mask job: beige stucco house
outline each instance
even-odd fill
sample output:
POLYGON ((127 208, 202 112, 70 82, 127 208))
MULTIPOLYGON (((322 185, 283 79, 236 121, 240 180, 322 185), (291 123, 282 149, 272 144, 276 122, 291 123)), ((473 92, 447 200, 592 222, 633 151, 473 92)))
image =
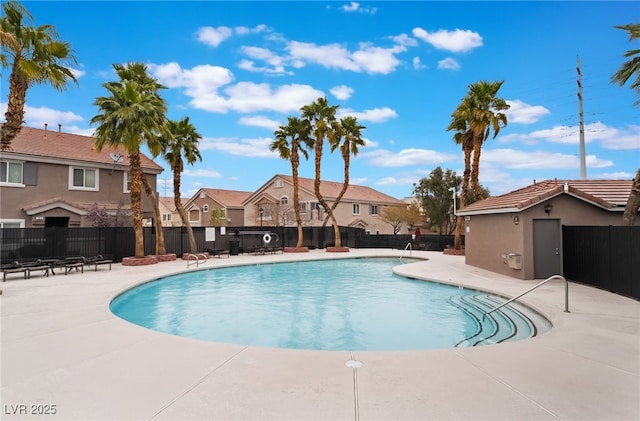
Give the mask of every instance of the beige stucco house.
POLYGON ((506 194, 479 201, 459 210, 457 214, 464 217, 466 263, 495 272, 523 279, 543 279, 555 274, 562 274, 562 225, 591 226, 621 225, 623 213, 632 187, 632 180, 546 180, 506 194))
POLYGON ((231 190, 205 188, 201 188, 186 202, 185 206, 191 226, 242 226, 244 223, 244 210, 243 203, 245 199, 251 195, 251 192, 231 190), (212 221, 212 214, 214 217, 212 221))
MULTIPOLYGON (((244 226, 296 226, 295 214, 293 206, 293 177, 277 174, 269 180, 243 202, 244 208, 244 226)), ((339 225, 362 228, 369 234, 393 234, 393 227, 382 220, 379 215, 382 209, 388 206, 406 207, 407 203, 368 187, 351 184, 335 210, 335 215, 339 225)), ((322 226, 326 214, 320 205, 314 193, 314 180, 307 178, 299 178, 299 193, 300 207, 304 226, 322 226)), ((342 183, 327 181, 322 181, 320 190, 322 195, 329 205, 333 204, 342 188, 342 183)), ((332 225, 329 220, 328 226, 332 225)))
MULTIPOLYGON (((49 226, 80 227, 93 226, 86 216, 88 208, 95 204, 114 216, 121 209, 130 210, 129 179, 129 161, 125 150, 107 145, 100 151, 96 151, 94 137, 63 133, 59 124, 57 131, 24 127, 11 144, 11 150, 0 152, 1 169, 0 188, 0 227, 42 227, 49 226)), ((143 170, 153 190, 156 191, 156 178, 164 169, 147 157, 140 155, 143 170)), ((154 216, 152 201, 143 193, 143 216, 150 219, 154 216)))
MULTIPOLYGON (((179 227, 183 225, 182 219, 179 213, 176 208, 175 204, 174 197, 159 197, 159 206, 162 220, 161 222, 163 227, 179 227)), ((187 203, 188 199, 180 198, 183 206, 187 203)))

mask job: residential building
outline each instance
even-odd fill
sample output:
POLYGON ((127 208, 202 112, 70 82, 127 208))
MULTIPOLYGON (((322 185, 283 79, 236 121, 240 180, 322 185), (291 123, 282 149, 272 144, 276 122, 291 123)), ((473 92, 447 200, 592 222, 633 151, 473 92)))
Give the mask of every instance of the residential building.
MULTIPOLYGON (((112 216, 122 213, 130 214, 130 193, 129 160, 125 150, 107 145, 100 151, 96 150, 94 137, 63 133, 59 124, 58 131, 47 130, 46 124, 44 129, 24 127, 11 144, 11 149, 0 153, 1 168, 0 189, 0 227, 83 227, 92 226, 92 222, 87 218, 87 210, 93 206, 104 209, 112 216)), ((156 192, 156 178, 164 169, 142 153, 141 160, 143 171, 152 189, 156 192)), ((143 217, 154 218, 153 203, 143 192, 143 217)))
MULTIPOLYGON (((521 279, 543 279, 555 274, 562 274, 562 226, 598 226, 621 225, 624 211, 633 184, 633 180, 545 180, 506 194, 475 202, 459 210, 457 214, 464 217, 465 245, 465 259, 468 264, 521 279)), ((640 226, 640 219, 635 223, 640 226)))
POLYGON ((201 188, 186 202, 185 207, 191 226, 242 226, 245 222, 243 201, 252 194, 252 192, 206 188, 201 188))
MULTIPOLYGON (((182 226, 183 224, 182 219, 177 209, 176 209, 174 197, 159 197, 159 203, 160 211, 162 218, 161 224, 165 227, 182 226)), ((189 199, 181 198, 183 208, 189 199)))
MULTIPOLYGON (((363 228, 368 234, 393 234, 393 227, 381 218, 380 214, 384 208, 390 206, 407 207, 407 203, 368 187, 350 184, 348 188, 334 212, 338 225, 363 228)), ((277 174, 263 185, 243 202, 244 208, 244 225, 251 226, 296 226, 295 214, 293 206, 293 177, 277 174)), ((304 226, 322 226, 326 215, 314 192, 314 180, 307 178, 298 178, 300 208, 304 226)), ((320 189, 325 200, 330 207, 336 200, 343 186, 342 182, 322 181, 320 189)), ((331 227, 331 220, 326 224, 331 227)))

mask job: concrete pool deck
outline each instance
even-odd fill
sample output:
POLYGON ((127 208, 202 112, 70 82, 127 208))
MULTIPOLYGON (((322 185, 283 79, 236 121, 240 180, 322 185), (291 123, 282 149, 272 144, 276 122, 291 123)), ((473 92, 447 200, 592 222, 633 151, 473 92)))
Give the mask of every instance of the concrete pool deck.
MULTIPOLYGON (((35 276, 27 281, 14 274, 3 284, 0 298, 2 419, 117 420, 548 420, 640 420, 640 302, 586 286, 570 283, 569 313, 564 312, 564 282, 552 281, 521 299, 547 316, 554 326, 549 332, 528 340, 472 348, 420 351, 371 352, 311 351, 264 348, 206 342, 151 331, 119 319, 109 311, 109 301, 120 292, 140 282, 187 270, 185 260, 140 267, 116 265, 111 268, 45 277, 35 276), (51 409, 55 405, 55 415, 35 415, 31 411, 51 409), (362 363, 357 369, 346 365, 351 359, 362 363)), ((538 281, 522 281, 465 265, 463 257, 415 251, 411 255, 430 259, 396 268, 403 275, 482 289, 511 297, 521 293, 538 281)), ((318 251, 260 256, 235 256, 209 259, 200 269, 242 264, 322 258, 377 256, 401 256, 402 250, 352 250, 347 254, 318 251)))

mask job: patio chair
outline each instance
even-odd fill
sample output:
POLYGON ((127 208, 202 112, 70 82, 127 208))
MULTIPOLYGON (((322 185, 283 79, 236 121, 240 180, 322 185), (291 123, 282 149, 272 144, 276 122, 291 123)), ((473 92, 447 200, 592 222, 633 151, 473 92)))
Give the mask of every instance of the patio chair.
POLYGON ((84 258, 84 265, 91 267, 93 265, 96 272, 99 265, 109 265, 109 270, 111 270, 111 266, 114 260, 110 259, 105 259, 102 255, 98 255, 93 257, 88 258, 84 258))
POLYGON ((7 274, 18 273, 23 273, 24 279, 27 279, 27 270, 23 265, 16 261, 14 263, 3 265, 0 268, 3 274, 3 282, 7 282, 6 281, 7 274))

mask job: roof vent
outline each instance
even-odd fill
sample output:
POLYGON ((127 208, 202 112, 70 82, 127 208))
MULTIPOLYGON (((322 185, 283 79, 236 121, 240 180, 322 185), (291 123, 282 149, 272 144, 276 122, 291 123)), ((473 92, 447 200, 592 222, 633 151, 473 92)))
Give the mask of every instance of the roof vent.
POLYGON ((569 187, 568 182, 565 182, 564 185, 564 192, 568 192, 569 191, 569 187))
POLYGON ((48 123, 44 123, 44 131, 45 129, 44 138, 48 137, 47 136, 47 133, 48 123))

